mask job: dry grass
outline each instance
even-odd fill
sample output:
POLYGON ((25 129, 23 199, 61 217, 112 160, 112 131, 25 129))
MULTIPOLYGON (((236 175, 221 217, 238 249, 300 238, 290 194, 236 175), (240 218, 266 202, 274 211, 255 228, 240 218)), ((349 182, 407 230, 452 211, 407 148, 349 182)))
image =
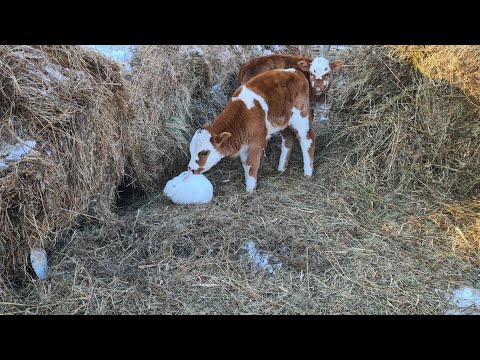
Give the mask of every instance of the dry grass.
POLYGON ((186 166, 189 142, 193 131, 208 121, 213 121, 225 107, 229 98, 239 85, 236 80, 239 67, 245 62, 254 57, 262 54, 266 51, 311 55, 309 47, 291 45, 278 47, 254 45, 234 46, 230 45, 218 46, 196 45, 164 45, 160 46, 140 46, 134 55, 132 80, 132 96, 129 109, 134 120, 128 135, 127 146, 129 153, 129 166, 127 172, 132 178, 129 182, 135 186, 150 193, 156 192, 172 177, 176 175, 186 166))
POLYGON ((479 109, 464 95, 446 82, 434 82, 400 59, 395 50, 388 47, 370 46, 356 48, 347 59, 349 65, 344 72, 347 79, 345 84, 332 94, 333 98, 332 110, 339 120, 337 139, 346 139, 351 142, 352 150, 347 160, 354 165, 354 171, 364 184, 373 183, 386 187, 407 190, 445 198, 465 197, 477 193, 480 176, 480 135, 479 109))
POLYGON ((431 79, 448 81, 448 83, 463 90, 477 105, 480 105, 480 46, 476 45, 453 45, 449 46, 427 45, 416 45, 412 46, 393 46, 392 48, 399 54, 401 59, 411 62, 422 74, 431 79))
POLYGON ((251 196, 244 191, 242 168, 239 159, 224 160, 207 174, 214 186, 215 198, 208 206, 175 206, 161 194, 132 203, 120 213, 118 221, 73 231, 51 256, 50 274, 46 282, 31 280, 21 288, 2 295, 1 313, 60 314, 437 314, 445 313, 446 305, 436 289, 444 290, 478 282, 479 269, 452 255, 446 242, 427 238, 409 223, 409 214, 402 208, 423 207, 414 199, 404 199, 402 207, 397 206, 398 197, 378 193, 355 185, 341 164, 349 148, 325 147, 325 142, 331 135, 327 128, 318 127, 319 138, 314 180, 304 178, 300 149, 297 143, 292 155, 291 167, 281 175, 269 164, 277 162, 280 150, 278 138, 273 138, 259 173, 259 189, 251 196), (283 262, 281 269, 272 275, 253 267, 241 249, 244 242, 250 239, 283 262))
POLYGON ((0 277, 14 270, 17 275, 26 269, 26 261, 29 249, 35 246, 52 247, 59 232, 73 225, 80 214, 96 218, 108 216, 110 206, 115 197, 117 187, 123 176, 125 156, 123 152, 121 137, 125 111, 124 81, 119 66, 100 55, 79 47, 67 46, 0 46, 0 146, 10 145, 30 139, 36 140, 37 145, 28 155, 19 161, 8 163, 8 168, 0 169, 0 277))
MULTIPOLYGON (((368 48, 364 54, 361 49, 353 49, 342 76, 331 91, 336 121, 329 123, 316 123, 317 145, 313 180, 304 178, 300 145, 295 145, 289 168, 282 175, 275 171, 280 152, 280 138, 273 137, 260 167, 258 189, 253 195, 245 192, 242 166, 238 159, 224 160, 206 174, 214 186, 214 198, 211 204, 203 206, 176 206, 159 193, 137 200, 124 200, 116 218, 104 223, 86 225, 62 236, 55 251, 49 252, 50 268, 46 282, 31 278, 24 282, 0 286, 0 313, 57 314, 444 314, 447 308, 442 293, 461 286, 479 287, 480 269, 475 247, 466 255, 450 236, 457 226, 467 239, 479 235, 474 232, 478 211, 478 204, 466 216, 450 209, 438 214, 438 204, 451 196, 474 193, 473 178, 462 172, 458 185, 447 171, 444 184, 435 184, 436 175, 417 174, 411 162, 410 141, 418 134, 411 129, 428 129, 442 135, 442 124, 433 125, 425 115, 415 117, 420 125, 409 126, 412 106, 409 95, 416 97, 418 102, 457 93, 444 85, 433 84, 430 89, 413 70, 390 56, 392 49, 368 48), (242 249, 245 240, 253 240, 259 248, 280 259, 283 267, 273 275, 253 267, 242 249), (383 62, 391 67, 398 80, 371 69, 384 69, 383 62), (412 173, 424 180, 432 180, 426 188, 412 173), (398 92, 399 84, 407 91, 398 92)), ((421 139, 427 139, 422 160, 437 151, 448 154, 435 143, 436 135, 425 130, 421 139)), ((450 98, 450 105, 470 116, 463 104, 464 96, 450 98)), ((433 113, 445 114, 442 106, 435 103, 433 113)))

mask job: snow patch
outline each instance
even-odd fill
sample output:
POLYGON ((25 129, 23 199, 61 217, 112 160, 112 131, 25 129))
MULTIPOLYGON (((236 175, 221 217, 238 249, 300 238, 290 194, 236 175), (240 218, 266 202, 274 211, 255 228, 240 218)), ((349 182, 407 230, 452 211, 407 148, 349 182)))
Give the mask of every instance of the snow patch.
POLYGON ((30 255, 30 260, 33 268, 38 278, 43 280, 45 278, 48 268, 47 259, 47 255, 44 249, 38 248, 36 248, 31 250, 30 255))
POLYGON ((70 79, 62 74, 61 72, 47 65, 48 66, 44 66, 44 69, 48 74, 52 76, 56 79, 60 81, 69 81, 70 79))
POLYGON ((92 48, 113 59, 121 63, 124 67, 126 71, 131 71, 131 63, 133 58, 133 54, 136 47, 136 45, 84 45, 89 48, 92 48))
POLYGON ((277 271, 281 268, 282 264, 281 262, 274 259, 275 263, 271 264, 269 260, 269 255, 261 251, 256 249, 256 244, 251 240, 247 240, 242 247, 242 248, 247 251, 247 255, 250 261, 252 261, 255 266, 256 267, 263 270, 267 270, 271 275, 277 271))
MULTIPOLYGON (((4 154, 5 157, 1 160, 18 160, 24 155, 30 152, 31 149, 35 147, 37 141, 33 140, 27 140, 22 143, 18 143, 13 146, 8 146, 2 149, 1 150, 0 154, 4 154)), ((8 166, 2 161, 0 167, 4 168, 8 166)))
POLYGON ((443 291, 437 289, 437 292, 441 294, 449 305, 449 309, 444 313, 447 315, 480 315, 480 290, 473 288, 466 287, 453 290, 450 294, 447 294, 443 291))

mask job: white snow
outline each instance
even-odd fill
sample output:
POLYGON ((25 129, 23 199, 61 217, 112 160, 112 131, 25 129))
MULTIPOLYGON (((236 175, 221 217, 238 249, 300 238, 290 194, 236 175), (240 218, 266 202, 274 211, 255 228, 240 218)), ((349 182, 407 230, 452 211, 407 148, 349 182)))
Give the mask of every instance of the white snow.
POLYGON ((175 204, 200 204, 209 203, 213 197, 213 187, 209 180, 202 174, 195 174, 191 171, 185 171, 176 177, 170 180, 166 185, 164 189, 164 194, 170 198, 175 204))
POLYGON ((0 161, 0 169, 7 168, 8 167, 7 164, 2 161, 0 161))
POLYGON ((47 262, 47 255, 44 249, 38 248, 36 248, 31 250, 30 254, 30 258, 31 264, 36 274, 40 279, 44 279, 46 275, 48 267, 47 262))
POLYGON ((56 79, 60 81, 69 81, 70 79, 62 74, 60 71, 53 68, 47 65, 44 68, 45 71, 56 79))
POLYGON ((84 45, 87 47, 92 48, 117 61, 124 65, 125 70, 131 71, 131 63, 136 45, 84 45))
MULTIPOLYGON (((3 160, 18 160, 24 155, 28 153, 31 149, 35 147, 37 141, 33 140, 27 140, 23 142, 25 143, 18 143, 13 146, 9 146, 3 149, 2 153, 3 152, 5 151, 6 155, 3 160)), ((3 162, 2 161, 3 167, 7 167, 5 163, 3 162)))
POLYGON ((450 304, 455 306, 464 308, 465 307, 475 306, 480 307, 480 290, 472 288, 460 288, 453 291, 450 298, 450 304))
POLYGON ((449 294, 439 289, 435 290, 445 299, 449 307, 445 314, 448 315, 480 315, 480 290, 474 288, 466 287, 462 287, 454 290, 449 294))
POLYGON ((279 270, 282 264, 281 262, 277 262, 272 265, 269 260, 269 255, 261 251, 256 249, 256 244, 251 240, 247 240, 242 247, 242 248, 246 250, 249 258, 254 264, 258 268, 263 270, 267 270, 268 272, 272 274, 276 271, 279 270))

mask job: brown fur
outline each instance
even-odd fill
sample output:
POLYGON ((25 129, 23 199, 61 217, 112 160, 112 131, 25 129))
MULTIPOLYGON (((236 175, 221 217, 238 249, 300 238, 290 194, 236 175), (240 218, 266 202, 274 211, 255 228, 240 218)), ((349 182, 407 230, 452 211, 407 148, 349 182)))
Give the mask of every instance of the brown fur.
POLYGON ((270 70, 294 68, 304 73, 307 78, 309 75, 308 68, 305 70, 300 68, 298 64, 301 61, 308 63, 308 67, 313 60, 307 57, 288 55, 284 55, 277 54, 273 55, 269 55, 255 58, 242 65, 239 72, 238 80, 242 85, 257 75, 270 70))
MULTIPOLYGON (((230 100, 224 110, 211 125, 206 126, 211 135, 211 144, 224 156, 238 156, 243 145, 248 145, 249 149, 246 164, 250 166, 249 175, 256 179, 262 153, 266 146, 267 130, 265 119, 265 112, 258 101, 254 99, 254 106, 249 110, 242 100, 230 100)), ((310 127, 313 120, 310 109, 308 81, 300 71, 288 72, 281 70, 273 70, 261 74, 248 81, 244 86, 262 97, 268 105, 268 119, 273 126, 281 129, 281 134, 285 139, 286 147, 290 149, 288 155, 290 154, 293 143, 293 130, 287 127, 292 114, 292 108, 296 107, 304 118, 309 116, 310 127)), ((312 142, 310 160, 313 166, 313 152, 315 136, 311 129, 307 136, 312 142)), ((242 86, 233 94, 233 98, 237 97, 242 91, 242 86)))

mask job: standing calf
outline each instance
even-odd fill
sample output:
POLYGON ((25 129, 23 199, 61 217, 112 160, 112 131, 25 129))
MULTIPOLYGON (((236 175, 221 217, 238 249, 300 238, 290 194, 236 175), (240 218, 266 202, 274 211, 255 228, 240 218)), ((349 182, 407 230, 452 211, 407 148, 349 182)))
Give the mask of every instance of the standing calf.
POLYGON ((320 96, 326 92, 330 86, 333 80, 333 72, 341 68, 343 62, 338 60, 329 62, 329 60, 322 56, 311 59, 307 57, 275 54, 255 58, 241 66, 237 80, 242 84, 244 84, 258 74, 275 69, 284 69, 293 68, 297 70, 302 71, 310 83, 311 88, 314 90, 312 95, 320 96))
POLYGON ((278 170, 282 172, 286 169, 291 152, 295 133, 300 141, 303 155, 305 176, 311 176, 313 171, 313 161, 315 142, 315 135, 312 129, 313 120, 310 109, 309 92, 309 84, 303 73, 292 69, 267 71, 255 77, 238 88, 224 110, 211 125, 206 125, 203 130, 198 130, 194 135, 190 144, 191 159, 189 163, 189 169, 198 174, 209 170, 224 157, 233 157, 240 156, 245 174, 246 190, 251 193, 257 186, 257 173, 259 168, 263 150, 272 134, 280 132, 282 137, 282 147, 278 170))

